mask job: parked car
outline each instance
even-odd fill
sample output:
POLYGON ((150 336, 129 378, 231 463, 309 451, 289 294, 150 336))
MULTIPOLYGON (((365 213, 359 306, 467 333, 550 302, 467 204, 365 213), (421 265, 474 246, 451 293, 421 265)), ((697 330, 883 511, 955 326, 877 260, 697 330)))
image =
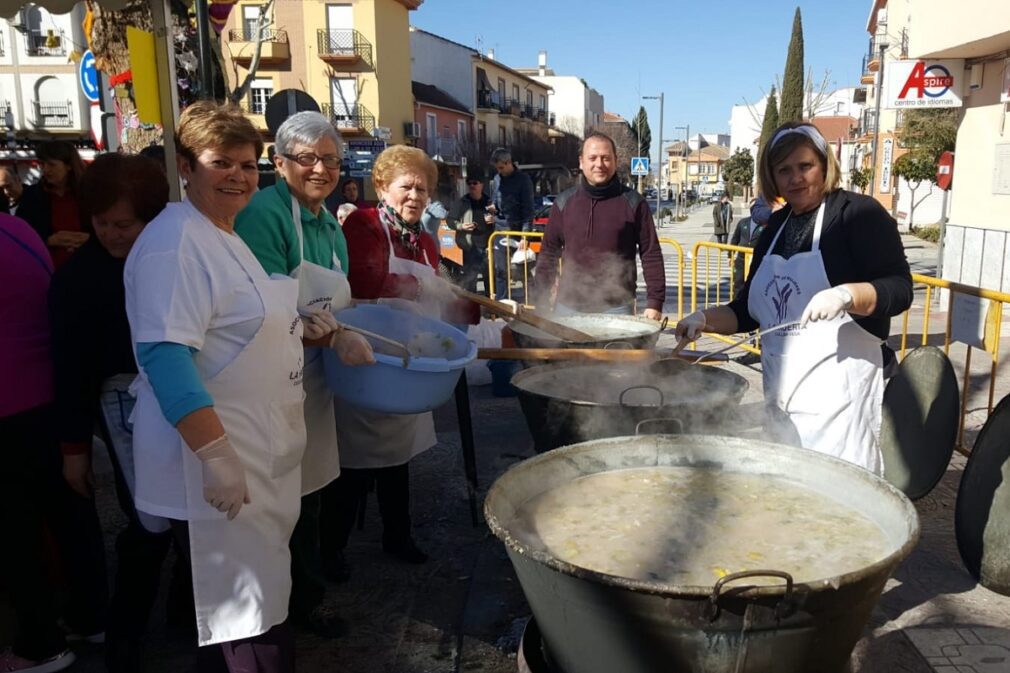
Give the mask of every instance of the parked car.
POLYGON ((550 207, 554 202, 557 196, 556 194, 547 194, 542 197, 542 205, 546 207, 550 207))

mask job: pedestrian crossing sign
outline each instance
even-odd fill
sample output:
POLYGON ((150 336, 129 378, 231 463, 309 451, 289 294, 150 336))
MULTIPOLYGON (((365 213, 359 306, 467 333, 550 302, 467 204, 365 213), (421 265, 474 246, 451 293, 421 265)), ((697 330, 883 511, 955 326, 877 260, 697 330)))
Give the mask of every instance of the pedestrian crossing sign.
POLYGON ((631 174, 634 176, 645 176, 649 175, 650 167, 650 159, 647 157, 632 157, 631 162, 631 174))

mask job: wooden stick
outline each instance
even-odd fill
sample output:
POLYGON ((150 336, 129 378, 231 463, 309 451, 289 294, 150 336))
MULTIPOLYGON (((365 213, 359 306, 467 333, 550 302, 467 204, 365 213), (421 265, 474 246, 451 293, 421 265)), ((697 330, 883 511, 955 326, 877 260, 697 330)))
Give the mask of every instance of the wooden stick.
POLYGON ((453 286, 453 291, 459 296, 487 308, 498 315, 505 318, 512 318, 531 325, 551 335, 566 341, 577 343, 596 341, 595 337, 575 329, 548 319, 536 314, 522 309, 516 310, 510 305, 485 296, 469 292, 457 286, 453 286))
MULTIPOLYGON (((655 350, 635 349, 563 349, 541 348, 482 348, 478 350, 478 359, 508 360, 583 361, 612 362, 624 362, 647 361, 669 358, 690 362, 695 360, 703 353, 694 351, 675 355, 668 349, 655 350)), ((725 362, 729 359, 724 355, 720 357, 707 358, 704 362, 709 363, 725 362)))

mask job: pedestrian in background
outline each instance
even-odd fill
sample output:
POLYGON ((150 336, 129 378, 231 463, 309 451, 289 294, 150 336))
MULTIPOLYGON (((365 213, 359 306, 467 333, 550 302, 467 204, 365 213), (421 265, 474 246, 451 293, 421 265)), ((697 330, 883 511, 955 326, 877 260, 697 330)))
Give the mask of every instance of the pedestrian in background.
MULTIPOLYGON (((751 201, 750 216, 742 219, 738 222, 730 239, 730 244, 754 249, 761 234, 764 230, 773 212, 781 208, 781 204, 777 200, 770 208, 762 195, 751 201)), ((743 285, 744 279, 744 254, 737 254, 734 260, 733 275, 733 284, 735 291, 739 292, 743 285)))
MULTIPOLYGON (((534 212, 533 187, 531 179, 514 164, 510 150, 498 147, 492 154, 490 161, 497 173, 491 182, 491 202, 486 209, 486 222, 494 226, 495 231, 512 231, 531 232, 534 212)), ((495 289, 495 299, 512 298, 508 280, 508 272, 513 252, 507 244, 507 238, 500 238, 494 247, 495 289)), ((525 250, 528 242, 523 237, 518 244, 519 250, 525 250)))
POLYGON ((733 220, 733 210, 731 201, 728 194, 724 193, 720 200, 713 206, 713 219, 714 233, 717 243, 726 244, 730 226, 733 220))
POLYGON ((15 215, 24 191, 24 186, 15 168, 4 166, 0 168, 0 213, 7 213, 15 215))
POLYGON ((25 189, 18 208, 18 216, 27 221, 45 242, 50 251, 56 268, 60 267, 90 236, 90 224, 79 204, 79 183, 84 171, 84 165, 75 147, 67 141, 45 141, 38 144, 35 151, 42 175, 42 181, 25 189))
POLYGON ((484 189, 484 175, 475 172, 466 177, 467 193, 454 203, 447 217, 447 225, 456 232, 455 241, 462 251, 463 259, 463 276, 461 284, 467 291, 476 292, 478 276, 484 277, 484 291, 487 295, 487 244, 494 225, 486 220, 486 209, 491 199, 484 189))

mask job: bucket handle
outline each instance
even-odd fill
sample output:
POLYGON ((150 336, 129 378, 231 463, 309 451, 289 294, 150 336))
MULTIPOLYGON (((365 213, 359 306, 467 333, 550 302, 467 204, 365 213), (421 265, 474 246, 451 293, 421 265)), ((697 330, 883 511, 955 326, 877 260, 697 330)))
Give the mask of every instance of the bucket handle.
POLYGON ((666 330, 668 326, 669 320, 669 316, 664 316, 661 322, 660 327, 660 332, 662 332, 666 330))
POLYGON ((637 389, 650 389, 659 394, 659 406, 665 406, 665 398, 663 392, 658 387, 651 385, 633 385, 623 390, 619 396, 619 403, 622 407, 627 406, 624 401, 625 395, 630 391, 637 389))
MULTIPOLYGON (((658 417, 645 419, 636 423, 635 434, 636 436, 644 434, 641 431, 642 426, 651 423, 666 423, 673 424, 676 428, 676 432, 671 434, 684 434, 684 429, 683 422, 679 419, 658 417)), ((652 433, 644 433, 647 434, 654 434, 652 433)))
MULTIPOLYGON (((742 579, 752 577, 774 577, 784 580, 786 584, 785 594, 775 608, 776 617, 781 618, 787 617, 794 613, 797 607, 794 598, 794 581, 791 575, 783 571, 759 569, 732 573, 720 578, 715 584, 708 601, 705 606, 705 615, 709 621, 715 621, 718 617, 720 612, 719 601, 721 593, 727 584, 742 579)), ((750 587, 740 589, 745 590, 750 587)))

